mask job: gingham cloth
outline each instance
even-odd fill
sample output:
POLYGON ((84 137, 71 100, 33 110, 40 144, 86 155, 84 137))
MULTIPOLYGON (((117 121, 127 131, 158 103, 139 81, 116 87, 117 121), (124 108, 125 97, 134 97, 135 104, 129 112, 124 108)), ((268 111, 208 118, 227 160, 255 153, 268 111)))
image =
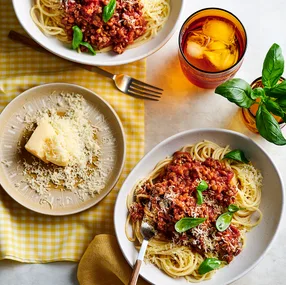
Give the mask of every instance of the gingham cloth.
MULTIPOLYGON (((123 180, 131 169, 144 153, 144 105, 143 100, 133 98, 116 90, 111 80, 78 68, 73 68, 72 64, 51 55, 40 53, 8 39, 7 35, 10 29, 24 33, 17 20, 12 7, 11 0, 0 0, 1 7, 0 12, 1 35, 0 48, 0 111, 16 96, 27 89, 40 84, 55 82, 65 82, 77 84, 93 90, 109 102, 118 114, 124 126, 127 142, 127 154, 125 168, 119 182, 114 190, 100 203, 85 212, 69 216, 55 217, 41 215, 24 208, 9 197, 0 186, 0 259, 12 259, 24 262, 38 263, 63 260, 78 261, 93 237, 100 233, 113 233, 113 209, 117 193, 123 180)), ((144 60, 136 63, 107 69, 115 73, 124 73, 142 80, 145 80, 146 65, 144 60)))

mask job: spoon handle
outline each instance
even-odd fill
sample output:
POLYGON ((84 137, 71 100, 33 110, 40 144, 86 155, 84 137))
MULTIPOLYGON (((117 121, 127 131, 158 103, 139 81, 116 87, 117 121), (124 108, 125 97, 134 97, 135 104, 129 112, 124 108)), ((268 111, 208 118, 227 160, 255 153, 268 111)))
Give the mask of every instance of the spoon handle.
POLYGON ((133 268, 133 271, 130 279, 128 285, 136 285, 139 275, 140 268, 142 263, 143 262, 145 253, 147 248, 148 242, 148 241, 144 239, 140 249, 138 257, 135 264, 133 268))

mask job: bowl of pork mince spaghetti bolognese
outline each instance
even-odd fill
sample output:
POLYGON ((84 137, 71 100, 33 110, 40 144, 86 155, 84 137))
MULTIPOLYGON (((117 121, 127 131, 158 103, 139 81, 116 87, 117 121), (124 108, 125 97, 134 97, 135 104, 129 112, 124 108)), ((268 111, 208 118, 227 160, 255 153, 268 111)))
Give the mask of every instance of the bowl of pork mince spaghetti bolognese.
POLYGON ((153 284, 173 285, 202 282, 207 285, 228 284, 239 278, 253 268, 263 257, 273 241, 279 227, 284 201, 282 180, 276 167, 270 157, 254 142, 244 135, 231 131, 219 129, 202 129, 183 132, 166 139, 150 151, 135 167, 124 182, 117 198, 114 215, 116 234, 122 252, 130 265, 134 266, 142 240, 140 229, 142 221, 149 223, 154 228, 155 236, 149 242, 141 272, 141 276, 153 284))
POLYGON ((107 66, 124 64, 144 58, 153 53, 163 46, 170 38, 174 32, 183 9, 183 4, 184 0, 23 0, 21 1, 13 0, 14 9, 19 21, 28 34, 46 49, 55 54, 69 60, 80 63, 92 65, 103 65, 107 66))

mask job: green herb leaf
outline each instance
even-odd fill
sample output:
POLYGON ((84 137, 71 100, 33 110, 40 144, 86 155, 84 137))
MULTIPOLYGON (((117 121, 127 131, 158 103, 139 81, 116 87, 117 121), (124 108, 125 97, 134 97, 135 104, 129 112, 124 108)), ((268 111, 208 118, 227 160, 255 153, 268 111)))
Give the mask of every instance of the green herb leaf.
POLYGON ((233 215, 233 214, 229 212, 224 212, 226 213, 221 214, 216 221, 216 226, 217 230, 221 232, 226 230, 230 225, 233 215))
POLYGON ((219 268, 222 264, 223 263, 219 260, 215 258, 206 258, 201 264, 198 270, 198 273, 201 275, 205 274, 211 271, 219 268))
POLYGON ((180 233, 184 232, 188 230, 197 226, 202 223, 207 219, 205 218, 191 218, 187 217, 179 220, 175 225, 175 230, 180 233))
POLYGON ((202 180, 201 180, 199 184, 196 188, 197 191, 204 191, 208 189, 208 185, 206 181, 202 180))
POLYGON ((73 36, 72 45, 72 49, 77 49, 81 43, 83 38, 83 34, 81 30, 78 26, 74 26, 72 27, 73 31, 73 36))
POLYGON ((203 196, 201 191, 197 191, 197 203, 198 205, 202 205, 203 203, 203 196))
POLYGON ((254 100, 256 100, 258 98, 264 98, 265 96, 265 92, 263 88, 259 87, 258 87, 254 89, 253 89, 250 95, 250 97, 254 100))
POLYGON ((113 15, 115 11, 116 7, 116 0, 110 0, 108 4, 108 5, 105 6, 103 10, 103 20, 105 23, 108 22, 113 15))
POLYGON ((90 44, 86 42, 81 42, 80 45, 84 46, 94 55, 96 55, 96 52, 90 44))
POLYGON ((283 110, 279 105, 278 103, 270 99, 269 99, 265 101, 265 105, 268 111, 269 111, 275 115, 280 116, 282 118, 284 118, 284 114, 285 115, 283 110))
POLYGON ((234 213, 240 210, 240 209, 237 205, 233 204, 231 204, 228 206, 228 210, 230 213, 234 213))
POLYGON ((286 141, 282 134, 281 130, 278 123, 275 119, 266 108, 264 104, 260 105, 256 114, 256 126, 260 135, 270 142, 271 142, 277 145, 285 145, 286 141))
POLYGON ((249 84, 245 81, 241 79, 231 79, 222 84, 215 89, 215 93, 219 94, 228 99, 229 101, 234 103, 240 107, 247 108, 248 108, 255 102, 251 97, 252 90, 249 84))
POLYGON ((282 97, 276 100, 275 102, 281 107, 284 112, 286 112, 286 96, 284 97, 282 97))
POLYGON ((271 97, 276 98, 286 97, 286 80, 284 81, 283 81, 267 91, 267 95, 271 97))
POLYGON ((269 50, 267 54, 263 64, 262 77, 262 81, 264 86, 267 87, 274 87, 280 78, 284 71, 284 60, 280 46, 275 43, 274 43, 269 50))
POLYGON ((243 151, 239 150, 240 149, 236 149, 232 151, 231 151, 228 153, 224 155, 224 158, 232 159, 238 161, 246 163, 249 163, 249 161, 246 157, 243 151))

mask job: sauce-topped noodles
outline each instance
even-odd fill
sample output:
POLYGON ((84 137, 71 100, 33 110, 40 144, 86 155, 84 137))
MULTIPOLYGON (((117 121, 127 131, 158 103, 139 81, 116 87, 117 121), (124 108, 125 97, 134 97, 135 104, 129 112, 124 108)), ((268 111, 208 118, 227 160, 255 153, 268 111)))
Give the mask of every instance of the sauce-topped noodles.
POLYGON ((249 230, 259 222, 262 216, 258 208, 260 203, 262 175, 252 165, 234 161, 229 159, 223 159, 224 155, 230 151, 228 147, 223 148, 211 142, 205 141, 191 146, 187 146, 170 157, 160 162, 149 176, 135 186, 128 199, 128 205, 129 213, 127 225, 130 220, 132 225, 134 237, 129 236, 127 228, 127 234, 130 240, 142 242, 142 237, 140 233, 140 226, 143 218, 149 220, 157 231, 155 238, 151 240, 147 252, 146 258, 172 277, 183 276, 190 281, 196 282, 201 280, 208 279, 213 275, 214 271, 201 275, 198 270, 203 261, 209 258, 216 258, 222 262, 229 263, 242 251, 245 239, 245 232, 249 230), (175 226, 177 222, 185 218, 206 218, 202 223, 183 232, 178 232, 175 226), (228 212, 230 205, 237 207, 238 211, 228 215, 233 219, 224 231, 218 230, 216 222, 221 215, 228 212), (207 189, 202 192, 202 202, 198 202, 198 187, 202 180, 207 185, 207 189), (259 219, 254 224, 251 220, 251 215, 256 211, 260 214, 259 219))
MULTIPOLYGON (((169 0, 116 0, 116 7, 109 20, 105 22, 104 10, 111 0, 69 0, 65 1, 59 0, 35 0, 35 4, 31 10, 31 17, 40 29, 47 35, 57 36, 59 40, 70 43, 73 39, 73 27, 77 26, 82 31, 83 37, 82 42, 90 44, 95 49, 103 52, 111 50, 121 55, 127 47, 139 45, 154 37, 163 26, 169 16, 170 10, 169 0)), ((88 51, 87 45, 80 45, 78 49, 82 51, 88 51)))

